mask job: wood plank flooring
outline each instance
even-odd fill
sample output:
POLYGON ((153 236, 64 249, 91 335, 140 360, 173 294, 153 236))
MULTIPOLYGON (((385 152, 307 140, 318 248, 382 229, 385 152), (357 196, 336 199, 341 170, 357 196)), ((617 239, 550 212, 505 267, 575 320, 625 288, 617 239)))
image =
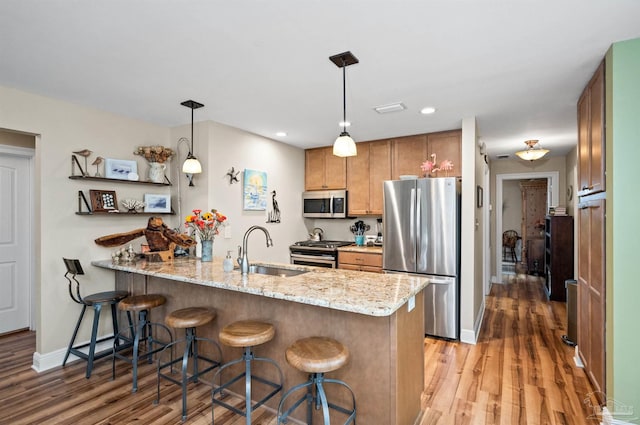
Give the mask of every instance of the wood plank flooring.
MULTIPOLYGON (((596 420, 586 419, 591 413, 583 402, 592 390, 584 372, 573 365, 573 349, 563 344, 560 338, 566 331, 565 304, 545 301, 539 279, 513 274, 507 284, 493 286, 491 295, 486 298, 486 310, 479 341, 476 346, 429 338, 425 339, 425 392, 423 396, 424 413, 419 425, 476 424, 597 424, 596 420)), ((23 424, 182 424, 180 387, 169 383, 161 383, 161 404, 153 405, 156 394, 155 365, 141 364, 139 371, 139 391, 132 395, 129 365, 118 361, 117 380, 111 381, 111 361, 99 360, 90 379, 84 379, 85 362, 79 362, 38 374, 31 369, 32 355, 35 350, 35 334, 29 331, 0 337, 0 424, 18 425, 23 424)), ((211 424, 210 386, 191 384, 189 388, 187 424, 211 424)), ((244 418, 216 406, 216 425, 244 425, 244 418)), ((253 425, 272 425, 276 422, 273 413, 259 408, 254 414, 253 425)), ((242 402, 236 399, 236 405, 242 406, 242 402)))

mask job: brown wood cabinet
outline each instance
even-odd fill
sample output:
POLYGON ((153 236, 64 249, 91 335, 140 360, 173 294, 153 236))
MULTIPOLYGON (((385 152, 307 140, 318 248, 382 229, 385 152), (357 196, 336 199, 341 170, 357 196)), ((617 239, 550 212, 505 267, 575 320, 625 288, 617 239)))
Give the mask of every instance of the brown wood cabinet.
POLYGON ((338 251, 338 268, 341 269, 353 270, 378 273, 383 273, 382 264, 382 253, 353 252, 349 251, 338 251))
POLYGON ((332 146, 319 148, 309 149, 305 150, 305 190, 346 189, 346 158, 334 156, 332 146))
POLYGON ((544 271, 544 221, 547 211, 547 184, 546 179, 538 179, 540 180, 522 181, 520 184, 522 199, 522 219, 521 232, 523 252, 522 253, 522 263, 527 265, 528 270, 528 274, 542 275, 544 271))
POLYGON ((394 139, 392 154, 392 173, 393 179, 399 179, 399 175, 417 175, 422 176, 423 173, 420 167, 424 161, 430 160, 430 154, 436 154, 436 161, 438 165, 444 160, 449 159, 453 164, 453 169, 449 171, 440 171, 430 175, 436 177, 452 176, 461 177, 461 130, 451 130, 442 132, 403 137, 394 139))
POLYGON ((350 216, 369 215, 382 215, 383 207, 383 180, 391 180, 391 140, 380 140, 382 141, 363 142, 357 144, 358 156, 347 158, 347 171, 348 211, 350 216))
POLYGON ((544 246, 545 250, 544 255, 545 262, 544 266, 546 291, 550 299, 556 301, 566 301, 566 290, 564 284, 566 280, 574 278, 574 246, 573 217, 569 216, 547 216, 545 220, 545 242, 544 246))
POLYGON ((585 369, 596 391, 605 392, 605 259, 605 197, 599 197, 602 199, 581 200, 578 207, 579 221, 578 298, 578 350, 585 365, 585 369))
POLYGON ((604 93, 605 87, 604 62, 602 62, 581 96, 578 103, 578 150, 579 154, 578 185, 578 196, 584 196, 593 193, 601 192, 606 190, 605 181, 605 164, 604 151, 605 145, 604 106, 605 100, 604 93))
POLYGON ((605 65, 603 61, 584 90, 578 102, 578 177, 579 190, 578 219, 579 242, 578 253, 578 351, 585 365, 585 370, 596 391, 606 393, 606 337, 605 333, 606 299, 605 283, 606 277, 605 251, 606 247, 605 230, 606 209, 605 160, 605 116, 604 112, 605 98, 605 65))

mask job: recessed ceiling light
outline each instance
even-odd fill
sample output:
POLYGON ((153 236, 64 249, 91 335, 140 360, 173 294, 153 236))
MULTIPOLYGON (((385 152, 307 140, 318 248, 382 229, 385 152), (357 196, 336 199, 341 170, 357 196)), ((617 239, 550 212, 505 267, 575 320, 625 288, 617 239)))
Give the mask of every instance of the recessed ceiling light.
POLYGON ((436 108, 432 107, 426 107, 422 109, 421 108, 420 113, 422 114, 429 115, 427 114, 432 114, 436 112, 436 108))
POLYGON ((397 102, 399 103, 396 103, 380 106, 374 108, 375 111, 381 114, 382 114, 401 111, 406 109, 406 107, 403 103, 397 102))
POLYGON ((284 137, 287 136, 287 133, 282 131, 280 131, 276 133, 276 136, 280 137, 284 137))
POLYGON ((342 127, 348 127, 352 124, 350 122, 346 121, 347 122, 343 121, 339 123, 339 126, 342 127))

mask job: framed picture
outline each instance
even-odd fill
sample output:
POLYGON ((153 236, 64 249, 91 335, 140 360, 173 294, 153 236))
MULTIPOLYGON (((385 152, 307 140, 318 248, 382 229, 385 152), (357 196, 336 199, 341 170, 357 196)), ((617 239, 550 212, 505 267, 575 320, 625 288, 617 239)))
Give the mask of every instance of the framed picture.
POLYGON ((145 206, 144 208, 144 212, 153 213, 171 213, 171 195, 151 194, 145 194, 144 197, 145 206))
POLYGON ((243 210, 265 211, 267 202, 267 176, 266 172, 246 169, 245 168, 243 176, 243 210))
POLYGON ((476 192, 477 200, 477 208, 482 208, 483 206, 483 189, 482 187, 478 185, 477 188, 477 194, 476 192))
POLYGON ((105 177, 107 178, 123 180, 130 180, 130 174, 137 175, 137 162, 134 160, 125 160, 105 158, 105 177))
POLYGON ((115 191, 91 190, 90 191, 91 208, 93 212, 100 212, 117 211, 117 200, 115 191))

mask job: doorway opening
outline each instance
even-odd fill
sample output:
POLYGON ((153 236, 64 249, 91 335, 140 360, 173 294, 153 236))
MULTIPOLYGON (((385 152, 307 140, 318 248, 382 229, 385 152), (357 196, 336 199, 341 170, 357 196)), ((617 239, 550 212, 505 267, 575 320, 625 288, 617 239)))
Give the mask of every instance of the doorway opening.
MULTIPOLYGON (((509 182, 517 181, 519 186, 521 181, 543 181, 547 183, 544 189, 544 195, 547 201, 542 214, 543 219, 550 205, 557 205, 559 197, 559 172, 554 171, 552 172, 541 172, 502 174, 496 175, 496 208, 495 249, 494 253, 495 263, 495 275, 491 280, 496 283, 502 283, 502 270, 508 263, 504 254, 506 251, 503 244, 504 220, 503 214, 505 205, 505 183, 507 184, 506 189, 509 192, 509 186, 514 184, 505 182, 509 182)), ((524 226, 525 235, 522 234, 523 230, 523 225, 512 224, 519 232, 520 240, 519 247, 514 248, 516 257, 521 264, 523 260, 523 255, 531 258, 531 264, 526 265, 533 270, 537 264, 533 264, 532 250, 539 249, 539 242, 527 242, 527 229, 530 237, 534 231, 536 223, 532 222, 528 226, 524 226)), ((537 265, 540 271, 545 265, 538 263, 537 265)), ((514 272, 518 265, 518 261, 514 266, 514 272)), ((526 211, 522 211, 522 215, 526 215, 526 211)), ((527 209, 526 204, 522 208, 527 209)), ((537 238, 531 238, 528 240, 534 240, 537 238)))

